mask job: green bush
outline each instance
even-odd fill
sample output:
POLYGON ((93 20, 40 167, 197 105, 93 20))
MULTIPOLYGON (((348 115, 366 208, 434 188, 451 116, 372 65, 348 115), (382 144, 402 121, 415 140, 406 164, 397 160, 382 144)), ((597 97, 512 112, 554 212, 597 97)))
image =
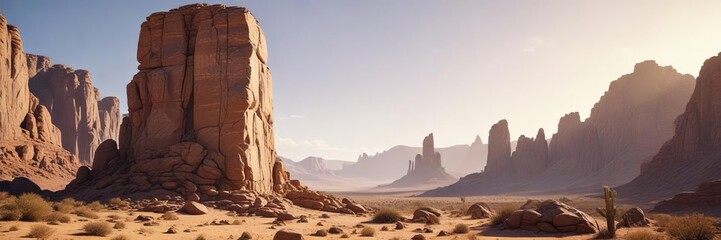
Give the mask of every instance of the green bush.
POLYGON ((377 211, 376 211, 372 219, 373 224, 374 223, 394 223, 402 220, 402 216, 396 210, 390 209, 381 209, 377 211))

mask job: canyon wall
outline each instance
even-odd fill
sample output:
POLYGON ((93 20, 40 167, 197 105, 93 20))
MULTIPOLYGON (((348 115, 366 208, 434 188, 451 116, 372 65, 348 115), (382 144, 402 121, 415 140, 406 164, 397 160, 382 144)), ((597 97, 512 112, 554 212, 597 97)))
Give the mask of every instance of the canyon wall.
POLYGON ((407 174, 399 179, 389 184, 379 187, 385 189, 394 188, 414 188, 429 189, 441 186, 444 186, 455 181, 456 179, 447 173, 442 165, 442 155, 435 150, 433 134, 431 133, 423 139, 423 145, 421 153, 416 155, 414 160, 409 160, 407 170, 407 174))
POLYGON ((0 63, 0 95, 0 148, 0 180, 10 180, 17 177, 25 177, 32 180, 44 189, 56 190, 61 189, 64 184, 75 176, 75 171, 79 165, 77 158, 60 146, 61 138, 61 132, 53 123, 51 114, 45 106, 41 105, 37 98, 30 91, 28 86, 29 74, 35 73, 28 67, 19 30, 15 27, 8 24, 4 16, 0 13, 0 63))

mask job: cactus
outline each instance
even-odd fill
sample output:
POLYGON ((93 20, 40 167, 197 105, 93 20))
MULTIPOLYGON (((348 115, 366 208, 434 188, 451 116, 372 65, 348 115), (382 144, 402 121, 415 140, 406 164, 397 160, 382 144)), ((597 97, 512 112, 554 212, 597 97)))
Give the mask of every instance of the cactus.
POLYGON ((615 200, 617 195, 616 191, 612 190, 608 186, 604 186, 605 209, 597 208, 597 212, 607 220, 607 229, 610 235, 614 239, 616 230, 615 217, 617 210, 615 204, 615 200))

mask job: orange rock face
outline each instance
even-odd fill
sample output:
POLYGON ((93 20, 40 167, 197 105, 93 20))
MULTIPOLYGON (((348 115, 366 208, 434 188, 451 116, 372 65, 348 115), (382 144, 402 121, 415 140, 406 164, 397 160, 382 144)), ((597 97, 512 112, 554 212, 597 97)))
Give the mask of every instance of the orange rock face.
POLYGON ((145 151, 165 148, 173 144, 192 139, 209 150, 218 153, 217 157, 209 160, 222 171, 225 187, 231 189, 248 189, 264 192, 272 191, 272 178, 270 174, 275 160, 272 107, 272 82, 270 72, 266 64, 267 56, 265 38, 257 22, 251 13, 242 8, 213 5, 205 7, 187 6, 172 11, 152 14, 141 26, 137 56, 139 63, 139 71, 128 86, 128 102, 130 114, 131 138, 128 156, 138 161, 146 161, 142 156, 145 151))
POLYGON ((627 184, 618 188, 620 196, 625 195, 640 200, 656 200, 669 197, 678 192, 691 190, 703 182, 721 178, 721 124, 721 55, 709 58, 703 65, 696 82, 696 88, 682 115, 678 116, 675 122, 675 129, 673 137, 663 145, 655 156, 649 161, 643 164, 640 175, 627 184))
POLYGON ((516 151, 511 154, 508 132, 508 123, 504 120, 494 125, 489 133, 489 147, 488 164, 484 172, 470 175, 460 179, 456 184, 426 193, 427 196, 448 195, 502 193, 524 191, 541 192, 549 190, 581 191, 596 190, 593 186, 622 184, 636 176, 641 168, 641 162, 645 159, 650 158, 673 133, 673 121, 682 111, 691 94, 694 85, 693 76, 680 74, 670 67, 661 67, 651 60, 636 64, 633 73, 625 75, 611 83, 609 89, 601 98, 591 111, 591 116, 582 122, 577 112, 568 114, 560 119, 557 132, 545 148, 545 134, 541 130, 534 140, 523 136, 519 138, 516 151))
POLYGON ((60 143, 61 134, 58 128, 53 124, 51 115, 46 107, 39 104, 38 99, 33 96, 28 87, 29 73, 26 58, 18 29, 8 24, 4 16, 0 15, 0 61, 4 63, 0 65, 0 109, 4 109, 0 113, 0 179, 9 180, 18 177, 27 177, 45 189, 57 190, 62 188, 63 184, 74 177, 75 171, 79 165, 77 158, 61 148, 60 143))

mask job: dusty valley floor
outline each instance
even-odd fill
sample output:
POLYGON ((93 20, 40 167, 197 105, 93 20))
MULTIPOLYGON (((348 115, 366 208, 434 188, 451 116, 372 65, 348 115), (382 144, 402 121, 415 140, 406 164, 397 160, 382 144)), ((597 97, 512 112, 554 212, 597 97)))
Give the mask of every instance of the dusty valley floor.
MULTIPOLYGON (((250 216, 228 216, 226 211, 211 209, 209 213, 204 215, 189 215, 178 213, 179 220, 162 220, 162 214, 154 213, 113 210, 98 210, 99 219, 94 219, 68 214, 73 219, 68 223, 61 223, 56 226, 41 222, 0 221, 0 239, 26 239, 31 227, 35 225, 47 225, 56 230, 49 239, 111 239, 123 235, 127 239, 198 239, 201 235, 205 239, 238 239, 244 231, 250 233, 254 239, 271 239, 278 230, 287 228, 296 230, 302 233, 306 239, 341 239, 342 234, 330 234, 324 237, 312 236, 317 230, 327 230, 333 226, 339 227, 348 235, 348 239, 411 239, 414 235, 421 234, 428 239, 555 239, 592 239, 594 234, 580 235, 540 234, 521 230, 501 230, 487 225, 489 219, 473 220, 461 213, 473 203, 482 201, 487 203, 494 208, 500 208, 509 205, 519 206, 529 199, 560 199, 562 196, 536 196, 532 197, 514 196, 468 197, 465 203, 459 198, 422 198, 408 197, 407 193, 394 195, 364 194, 347 195, 362 204, 376 209, 383 208, 397 209, 402 215, 410 218, 414 209, 425 206, 441 209, 443 212, 440 225, 426 225, 419 223, 405 223, 406 229, 395 230, 395 224, 378 224, 368 223, 373 214, 357 216, 316 211, 293 207, 289 212, 296 216, 307 215, 308 223, 300 223, 295 220, 286 221, 282 227, 273 223, 275 219, 250 216), (125 229, 115 229, 105 237, 91 236, 84 234, 83 225, 94 221, 117 222, 125 222, 125 229), (440 231, 452 232, 456 224, 467 224, 470 228, 470 232, 465 234, 453 234, 441 237, 437 236, 440 231), (375 237, 360 237, 361 228, 359 224, 376 229, 375 237), (159 225, 145 226, 145 222, 135 220, 139 215, 152 216, 159 225), (417 229, 432 228, 432 233, 418 233, 417 229), (165 232, 174 225, 178 233, 170 234, 165 232), (213 224, 226 220, 229 224, 213 224), (320 217, 327 213, 328 218, 320 217), (390 230, 384 231, 384 226, 390 230)), ((602 199, 574 196, 563 200, 598 219, 600 225, 605 226, 605 220, 596 214, 594 209, 602 204, 602 199)), ((619 229, 618 234, 621 239, 630 232, 647 230, 652 228, 619 229)), ((622 209, 630 206, 620 205, 622 209)))

